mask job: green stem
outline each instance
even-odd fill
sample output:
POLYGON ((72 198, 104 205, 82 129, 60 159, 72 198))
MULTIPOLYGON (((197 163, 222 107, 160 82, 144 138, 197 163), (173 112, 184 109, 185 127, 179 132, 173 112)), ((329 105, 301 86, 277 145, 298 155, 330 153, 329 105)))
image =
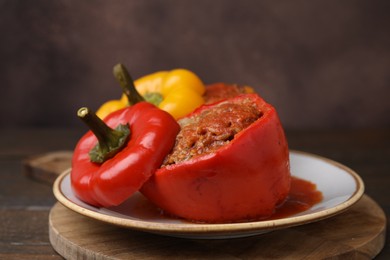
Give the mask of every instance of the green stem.
POLYGON ((97 163, 102 163, 108 159, 111 158, 121 150, 124 148, 128 141, 130 136, 130 129, 129 125, 119 125, 115 130, 106 125, 104 121, 99 118, 96 114, 92 112, 87 108, 83 107, 78 110, 77 114, 80 119, 85 123, 94 134, 98 140, 98 143, 89 153, 91 161, 97 163))
POLYGON ((119 63, 119 64, 115 65, 113 69, 113 73, 115 77, 119 82, 120 86, 122 87, 123 93, 127 96, 129 103, 129 105, 133 105, 139 102, 145 101, 144 100, 144 99, 139 93, 136 89, 133 80, 124 65, 119 63))

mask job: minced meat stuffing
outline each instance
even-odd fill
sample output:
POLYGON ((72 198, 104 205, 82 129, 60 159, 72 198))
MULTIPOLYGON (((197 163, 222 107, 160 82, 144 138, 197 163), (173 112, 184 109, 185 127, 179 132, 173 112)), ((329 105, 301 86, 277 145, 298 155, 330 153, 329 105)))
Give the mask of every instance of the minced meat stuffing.
POLYGON ((260 118, 262 114, 254 104, 249 100, 240 100, 240 102, 223 102, 192 117, 179 120, 181 126, 181 130, 177 136, 175 146, 170 154, 165 159, 164 165, 168 165, 177 163, 188 160, 195 156, 211 153, 221 147, 230 142, 234 137, 238 133, 260 118))

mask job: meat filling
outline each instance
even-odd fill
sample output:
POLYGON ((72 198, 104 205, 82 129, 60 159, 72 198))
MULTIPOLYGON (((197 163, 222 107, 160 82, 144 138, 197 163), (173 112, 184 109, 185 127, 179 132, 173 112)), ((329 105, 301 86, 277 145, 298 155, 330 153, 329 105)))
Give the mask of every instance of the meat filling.
POLYGON ((173 164, 185 161, 197 156, 211 153, 233 140, 235 135, 260 118, 262 114, 256 106, 249 100, 240 100, 240 102, 223 102, 192 117, 180 120, 181 130, 177 136, 175 146, 170 154, 165 158, 164 166, 173 164))

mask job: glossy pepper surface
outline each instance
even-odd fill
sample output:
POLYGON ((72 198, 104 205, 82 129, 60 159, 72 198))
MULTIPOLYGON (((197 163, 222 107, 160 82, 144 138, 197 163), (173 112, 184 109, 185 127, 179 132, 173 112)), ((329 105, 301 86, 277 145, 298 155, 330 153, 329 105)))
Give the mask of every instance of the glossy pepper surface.
MULTIPOLYGON (((112 130, 120 126, 129 126, 129 136, 121 149, 109 157, 103 162, 95 162, 91 161, 93 153, 98 144, 101 145, 101 141, 95 135, 92 131, 87 132, 79 141, 76 146, 72 160, 71 181, 72 187, 76 195, 85 202, 95 206, 109 206, 118 205, 128 198, 135 192, 139 190, 143 184, 160 166, 164 158, 174 144, 176 135, 179 130, 179 126, 172 116, 149 103, 145 102, 140 102, 132 106, 114 112, 110 114, 104 119, 104 123, 112 130)), ((96 115, 94 118, 100 120, 96 115)))
POLYGON ((244 99, 253 103, 260 112, 260 117, 246 128, 236 134, 232 140, 212 153, 195 156, 185 161, 161 167, 142 187, 141 192, 149 199, 169 214, 194 221, 218 223, 223 222, 245 221, 268 217, 274 212, 276 206, 284 202, 290 187, 290 172, 288 147, 284 132, 275 109, 256 94, 246 94, 210 105, 203 105, 187 117, 179 120, 179 124, 198 116, 202 113, 226 102, 240 102, 244 99))
MULTIPOLYGON (((170 71, 161 71, 153 73, 137 79, 134 83, 138 92, 145 98, 145 100, 156 105, 161 109, 168 112, 176 119, 188 114, 205 102, 202 96, 205 91, 205 86, 199 77, 194 73, 185 69, 175 69, 170 71)), ((121 99, 108 101, 101 106, 97 112, 97 115, 101 118, 103 118, 111 112, 129 105, 129 102, 126 95, 122 95, 121 99)))

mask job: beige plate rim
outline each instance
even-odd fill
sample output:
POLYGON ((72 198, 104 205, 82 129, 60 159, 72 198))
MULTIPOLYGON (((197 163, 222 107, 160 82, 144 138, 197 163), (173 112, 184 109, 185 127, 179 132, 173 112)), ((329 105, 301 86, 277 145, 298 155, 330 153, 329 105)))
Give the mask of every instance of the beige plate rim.
POLYGON ((306 224, 328 218, 345 211, 359 200, 364 193, 364 184, 361 178, 356 172, 344 165, 327 158, 309 153, 300 151, 290 151, 290 155, 295 155, 318 160, 336 167, 340 169, 352 177, 356 185, 356 189, 347 200, 333 207, 307 214, 272 220, 237 223, 215 224, 209 224, 185 222, 175 223, 166 223, 145 221, 136 219, 123 218, 114 216, 88 209, 77 204, 65 196, 61 189, 61 183, 66 176, 70 174, 70 168, 63 172, 56 180, 53 185, 53 193, 59 202, 71 210, 87 217, 111 224, 127 228, 172 236, 196 238, 222 238, 246 236, 259 234, 279 229, 306 224))

